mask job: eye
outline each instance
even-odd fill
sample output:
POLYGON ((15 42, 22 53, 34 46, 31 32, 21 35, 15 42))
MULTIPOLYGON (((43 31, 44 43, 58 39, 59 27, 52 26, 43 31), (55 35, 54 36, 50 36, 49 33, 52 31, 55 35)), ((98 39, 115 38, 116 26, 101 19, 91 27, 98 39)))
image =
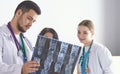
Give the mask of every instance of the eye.
POLYGON ((86 32, 84 32, 84 34, 89 34, 86 32))
POLYGON ((30 17, 26 18, 31 21, 32 21, 32 18, 30 17))
POLYGON ((36 21, 34 20, 33 19, 33 18, 29 16, 30 17, 27 17, 28 20, 34 22, 36 21))
POLYGON ((78 35, 79 34, 82 32, 78 31, 78 35))

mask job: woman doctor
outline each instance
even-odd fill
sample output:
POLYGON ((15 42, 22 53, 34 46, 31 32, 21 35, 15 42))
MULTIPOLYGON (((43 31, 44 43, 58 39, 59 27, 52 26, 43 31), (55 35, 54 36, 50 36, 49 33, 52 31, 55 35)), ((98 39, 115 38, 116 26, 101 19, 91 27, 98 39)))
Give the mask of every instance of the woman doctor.
POLYGON ((107 48, 101 44, 95 42, 93 38, 94 34, 94 26, 91 20, 82 20, 84 21, 80 22, 77 29, 78 31, 77 35, 79 40, 80 40, 80 42, 84 44, 84 46, 81 51, 80 57, 78 61, 77 68, 77 74, 113 74, 112 71, 111 67, 112 61, 112 56, 108 48, 107 48))

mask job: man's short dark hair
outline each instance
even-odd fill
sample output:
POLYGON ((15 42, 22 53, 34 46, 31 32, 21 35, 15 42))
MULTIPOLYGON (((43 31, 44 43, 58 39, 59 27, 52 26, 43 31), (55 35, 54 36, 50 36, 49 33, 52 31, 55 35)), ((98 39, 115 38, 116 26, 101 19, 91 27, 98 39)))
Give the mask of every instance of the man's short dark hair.
POLYGON ((17 7, 15 11, 15 15, 17 11, 17 10, 22 9, 23 12, 26 12, 30 10, 31 9, 33 9, 39 16, 41 14, 41 10, 39 6, 34 2, 29 0, 24 0, 26 1, 21 2, 17 7))

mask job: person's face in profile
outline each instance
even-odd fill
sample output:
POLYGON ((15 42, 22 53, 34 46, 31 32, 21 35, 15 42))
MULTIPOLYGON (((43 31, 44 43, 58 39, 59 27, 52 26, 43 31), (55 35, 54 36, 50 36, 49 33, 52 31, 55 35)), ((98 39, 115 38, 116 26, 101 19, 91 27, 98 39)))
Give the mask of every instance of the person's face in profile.
POLYGON ((50 32, 46 32, 44 35, 44 36, 49 38, 53 38, 53 34, 50 32))
POLYGON ((19 9, 16 14, 17 20, 17 26, 18 30, 22 32, 26 32, 32 25, 36 20, 37 16, 38 16, 36 12, 33 10, 32 9, 27 12, 23 13, 24 12, 20 9, 19 9))

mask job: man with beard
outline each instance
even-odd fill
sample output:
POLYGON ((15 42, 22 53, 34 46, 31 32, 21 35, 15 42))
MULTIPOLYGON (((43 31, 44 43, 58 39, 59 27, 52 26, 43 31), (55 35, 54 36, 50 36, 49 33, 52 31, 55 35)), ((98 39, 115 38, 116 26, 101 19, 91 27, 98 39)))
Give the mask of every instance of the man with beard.
POLYGON ((0 74, 26 74, 31 73, 37 71, 40 65, 34 61, 30 61, 32 56, 33 49, 29 41, 28 40, 23 34, 25 32, 29 29, 36 20, 37 16, 41 14, 41 11, 38 5, 32 1, 27 0, 22 2, 17 6, 17 7, 15 11, 14 15, 11 21, 7 24, 0 27, 0 74))

